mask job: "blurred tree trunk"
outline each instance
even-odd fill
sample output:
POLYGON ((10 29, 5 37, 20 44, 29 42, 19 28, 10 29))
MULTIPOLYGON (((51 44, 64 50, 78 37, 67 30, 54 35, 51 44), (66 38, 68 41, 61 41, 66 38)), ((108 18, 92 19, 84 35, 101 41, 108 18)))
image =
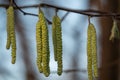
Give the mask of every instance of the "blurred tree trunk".
MULTIPOLYGON (((118 67, 119 65, 119 69, 118 72, 119 70, 118 76, 118 80, 120 80, 120 43, 119 45, 119 52, 118 57, 119 55, 119 61, 118 61, 119 63, 118 67)), ((118 0, 118 8, 117 9, 120 14, 120 0, 118 0)), ((120 29, 120 22, 118 23, 119 25, 118 24, 119 27, 119 31, 120 29)), ((118 41, 120 42, 120 40, 118 41)))
MULTIPOLYGON (((105 18, 105 17, 104 18, 100 18, 100 25, 101 25, 101 38, 100 38, 101 40, 100 41, 101 41, 101 47, 102 49, 101 49, 101 55, 102 55, 102 63, 101 63, 101 69, 100 69, 100 80, 118 80, 118 76, 119 76, 119 54, 120 54, 120 50, 119 49, 120 49, 120 41, 116 39, 114 40, 114 42, 113 42, 109 40, 109 37, 111 32, 111 29, 113 24, 112 18, 105 18)), ((107 11, 107 12, 118 12, 118 5, 120 5, 120 4, 118 4, 118 2, 119 0, 114 1, 114 0, 107 0, 105 1, 106 3, 103 4, 103 3, 100 3, 96 5, 100 11, 101 10, 101 11, 107 11), (99 4, 102 4, 102 6, 100 5, 99 4), (99 6, 97 6, 97 5, 99 5, 99 6)), ((92 2, 91 3, 93 3, 93 1, 95 1, 95 0, 91 0, 92 2)), ((99 3, 101 0, 99 0, 99 3)), ((94 4, 92 4, 93 6, 94 4)), ((101 1, 104 2, 104 1, 101 1)))
MULTIPOLYGON (((118 68, 119 64, 118 66, 119 60, 119 52, 120 54, 119 47, 120 49, 119 44, 120 43, 119 40, 115 39, 117 40, 113 40, 115 41, 113 42, 109 40, 110 33, 113 23, 112 18, 101 18, 100 22, 101 24, 101 33, 102 31, 101 39, 102 47, 101 45, 102 49, 102 52, 101 50, 102 54, 102 66, 100 74, 101 78, 101 80, 106 80, 104 79, 109 80, 118 80, 118 72, 119 66, 118 68)), ((118 0, 114 1, 115 0, 108 1, 110 0, 107 0, 107 4, 103 6, 101 10, 104 11, 117 12, 118 4, 118 0)))

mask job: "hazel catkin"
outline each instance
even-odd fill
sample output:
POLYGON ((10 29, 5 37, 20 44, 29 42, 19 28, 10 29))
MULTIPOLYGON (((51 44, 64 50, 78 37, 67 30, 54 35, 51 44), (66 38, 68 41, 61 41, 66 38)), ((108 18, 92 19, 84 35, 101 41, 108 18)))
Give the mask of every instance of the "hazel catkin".
POLYGON ((57 19, 56 21, 57 16, 54 16, 52 22, 52 37, 53 43, 54 55, 54 60, 57 61, 57 46, 56 33, 57 19))
POLYGON ((58 65, 57 74, 60 75, 62 74, 63 63, 62 65, 62 38, 61 25, 61 20, 60 19, 56 14, 53 18, 52 30, 52 34, 53 38, 52 36, 53 40, 54 52, 54 53, 55 62, 56 60, 58 65))
POLYGON ((9 8, 7 10, 7 41, 6 48, 9 49, 11 44, 12 49, 10 50, 12 50, 11 54, 12 58, 12 61, 11 61, 13 65, 16 61, 16 39, 15 32, 14 19, 14 10, 13 6, 9 6, 9 8))
POLYGON ((12 21, 11 15, 13 15, 13 13, 12 12, 14 12, 12 11, 13 10, 11 6, 7 9, 7 43, 6 43, 6 49, 10 49, 11 40, 10 40, 10 26, 14 26, 14 24, 10 22, 12 21), (12 12, 11 12, 12 11, 12 12))
POLYGON ((88 76, 89 80, 93 80, 93 75, 96 79, 98 76, 97 63, 97 47, 96 43, 97 45, 96 40, 96 31, 94 26, 91 22, 88 26, 87 35, 88 35, 87 38, 87 51, 88 61, 87 59, 88 63, 88 76))
POLYGON ((91 26, 91 30, 92 38, 91 39, 92 43, 91 41, 92 53, 92 61, 93 69, 94 77, 96 77, 97 79, 98 75, 97 62, 97 47, 96 36, 96 32, 95 28, 93 24, 91 24, 92 28, 91 26))
POLYGON ((39 71, 40 72, 44 71, 42 69, 42 30, 40 22, 40 21, 39 19, 36 25, 36 37, 37 51, 37 64, 39 71))
POLYGON ((57 16, 56 22, 57 24, 56 29, 56 33, 57 47, 57 54, 58 68, 58 73, 57 71, 58 75, 60 75, 62 74, 63 63, 62 65, 62 37, 61 26, 61 22, 59 17, 57 16))
POLYGON ((48 33, 48 29, 44 15, 42 11, 40 11, 40 22, 42 30, 42 63, 43 67, 42 70, 43 68, 43 73, 44 73, 46 77, 48 77, 50 73, 49 62, 50 53, 49 50, 49 40, 48 36, 49 38, 48 33))
POLYGON ((92 50, 91 43, 92 39, 91 41, 92 36, 91 29, 92 29, 92 25, 90 24, 88 25, 87 36, 87 59, 88 65, 87 63, 88 72, 88 76, 89 80, 93 80, 92 71, 92 50))

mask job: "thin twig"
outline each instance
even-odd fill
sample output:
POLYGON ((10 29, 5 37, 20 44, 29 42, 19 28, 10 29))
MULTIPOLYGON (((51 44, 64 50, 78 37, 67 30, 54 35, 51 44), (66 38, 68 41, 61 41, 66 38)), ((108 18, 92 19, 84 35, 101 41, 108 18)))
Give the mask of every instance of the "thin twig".
POLYGON ((55 8, 59 10, 62 10, 76 13, 89 16, 96 17, 107 17, 116 16, 120 16, 120 14, 113 13, 109 12, 105 12, 97 10, 91 10, 93 9, 87 10, 79 10, 71 9, 63 7, 61 7, 57 6, 44 3, 41 3, 40 6, 42 7, 46 7, 44 6, 55 8))
MULTIPOLYGON (((21 11, 21 8, 32 8, 30 7, 35 8, 36 8, 40 6, 43 7, 47 7, 45 6, 53 8, 60 10, 62 10, 75 13, 84 15, 94 17, 116 17, 116 19, 120 20, 120 13, 104 12, 105 11, 93 10, 92 9, 86 10, 79 10, 71 9, 67 8, 54 5, 44 3, 40 3, 40 4, 25 6, 18 6, 20 7, 16 6, 15 9, 18 9, 26 15, 38 16, 35 14, 29 13, 21 11)), ((1 7, 7 7, 10 5, 3 4, 1 5, 0 6, 1 7)), ((49 20, 48 19, 48 21, 49 21, 49 20)), ((50 23, 51 23, 51 22, 50 21, 50 23)))
POLYGON ((13 0, 13 2, 17 9, 23 13, 25 16, 26 14, 21 8, 17 6, 16 2, 13 0))
POLYGON ((63 22, 64 19, 68 16, 69 12, 68 12, 61 18, 61 22, 63 22))
MULTIPOLYGON (((29 13, 24 11, 19 7, 18 6, 14 0, 13 1, 13 2, 18 10, 22 12, 24 15, 28 15, 37 16, 38 18, 38 15, 37 14, 29 13)), ((46 19, 48 23, 48 24, 52 24, 51 20, 50 22, 46 17, 46 19)))

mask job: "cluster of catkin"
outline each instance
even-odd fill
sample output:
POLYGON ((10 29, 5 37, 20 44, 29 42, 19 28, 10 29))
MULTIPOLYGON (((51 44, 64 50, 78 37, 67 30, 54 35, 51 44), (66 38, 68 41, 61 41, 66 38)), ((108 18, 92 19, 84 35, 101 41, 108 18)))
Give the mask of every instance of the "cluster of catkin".
POLYGON ((39 72, 44 73, 45 76, 48 77, 50 73, 49 62, 50 53, 49 52, 49 46, 48 33, 48 29, 44 15, 42 11, 40 9, 39 14, 39 19, 36 26, 36 37, 37 51, 37 64, 39 71, 39 72))
POLYGON ((87 58, 88 66, 87 64, 88 72, 88 78, 89 80, 93 80, 93 77, 96 78, 98 77, 98 73, 97 62, 97 47, 96 43, 97 45, 96 40, 96 31, 94 25, 91 23, 89 23, 87 33, 87 58))
POLYGON ((10 49, 11 46, 12 50, 11 48, 12 52, 11 53, 12 58, 12 62, 11 60, 12 64, 15 64, 16 60, 16 41, 15 32, 14 19, 14 10, 13 6, 9 6, 7 10, 7 40, 6 49, 10 49))
MULTIPOLYGON (((39 14, 39 19, 36 25, 36 37, 37 53, 37 60, 36 60, 38 68, 40 73, 43 73, 47 78, 50 74, 50 70, 49 63, 50 58, 49 45, 48 30, 48 29, 44 15, 42 11, 40 9, 39 14)), ((58 63, 58 75, 61 75, 62 73, 62 39, 61 26, 61 22, 59 17, 58 16, 54 16, 53 18, 52 27, 52 35, 53 41, 54 51, 55 61, 59 62, 58 63)))

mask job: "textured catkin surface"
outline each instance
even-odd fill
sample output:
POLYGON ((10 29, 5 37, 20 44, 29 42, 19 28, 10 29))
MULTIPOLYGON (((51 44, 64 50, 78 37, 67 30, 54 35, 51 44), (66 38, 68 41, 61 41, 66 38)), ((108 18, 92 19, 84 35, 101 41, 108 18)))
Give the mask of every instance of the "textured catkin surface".
POLYGON ((57 45, 57 54, 58 68, 58 73, 57 71, 58 75, 61 75, 62 73, 62 67, 63 69, 62 60, 62 37, 61 26, 61 22, 59 17, 57 15, 56 22, 56 26, 57 24, 56 29, 56 33, 57 37, 56 35, 57 45))
POLYGON ((10 11, 13 10, 12 7, 9 7, 7 10, 7 40, 6 49, 10 49, 11 42, 10 37, 10 26, 15 26, 12 24, 15 24, 11 22, 14 22, 10 20, 12 20, 11 16, 12 17, 11 15, 13 15, 13 12, 10 11))
POLYGON ((39 20, 36 25, 36 37, 37 51, 37 64, 39 72, 42 72, 42 29, 40 24, 40 20, 39 20))
POLYGON ((89 80, 93 80, 93 75, 95 78, 98 77, 97 63, 97 50, 96 37, 96 31, 94 26, 91 22, 88 27, 88 31, 87 35, 88 33, 87 44, 87 49, 88 63, 88 76, 89 80))
POLYGON ((7 9, 7 20, 8 18, 7 22, 8 20, 7 25, 7 43, 6 48, 9 49, 11 44, 12 49, 10 50, 12 50, 11 54, 12 58, 12 62, 11 60, 12 64, 15 64, 16 60, 16 39, 15 32, 14 19, 14 10, 12 6, 8 6, 10 7, 7 9))
POLYGON ((42 11, 40 11, 39 18, 40 18, 40 22, 42 34, 41 33, 42 37, 42 61, 43 69, 42 67, 44 75, 47 77, 48 77, 50 73, 49 62, 50 55, 49 48, 48 34, 48 29, 45 18, 44 19, 44 15, 42 11))
POLYGON ((90 24, 88 25, 87 36, 87 59, 88 65, 87 63, 88 73, 88 78, 89 80, 93 80, 92 73, 92 50, 91 43, 92 39, 91 41, 92 36, 91 29, 92 29, 92 25, 90 24))
POLYGON ((97 64, 97 49, 96 36, 96 32, 95 28, 93 24, 91 24, 92 28, 91 26, 92 30, 91 28, 92 36, 92 40, 91 44, 92 48, 92 59, 93 69, 94 77, 98 77, 98 73, 97 64))
POLYGON ((53 18, 52 31, 53 44, 54 48, 54 54, 55 62, 56 60, 58 65, 57 74, 60 75, 62 74, 62 67, 63 69, 62 60, 62 38, 61 25, 61 21, 59 17, 55 15, 53 18))
POLYGON ((54 16, 52 22, 52 38, 53 42, 54 54, 54 58, 56 62, 57 60, 57 46, 56 33, 57 19, 56 21, 57 16, 54 16))

